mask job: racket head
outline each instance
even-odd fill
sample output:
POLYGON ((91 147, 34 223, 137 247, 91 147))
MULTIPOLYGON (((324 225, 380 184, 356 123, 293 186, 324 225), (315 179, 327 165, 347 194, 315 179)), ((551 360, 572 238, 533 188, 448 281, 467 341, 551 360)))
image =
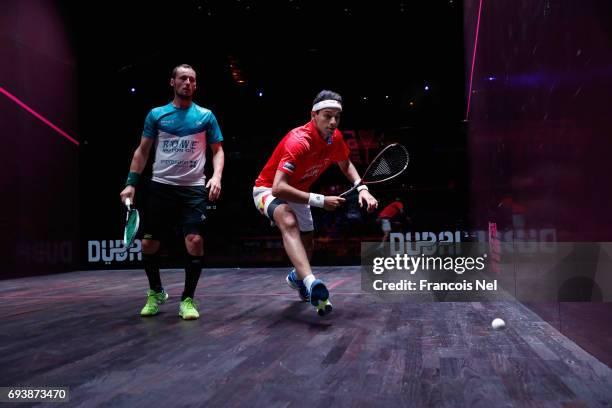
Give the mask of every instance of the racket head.
POLYGON ((372 161, 364 173, 362 180, 362 184, 369 184, 380 183, 396 177, 403 173, 409 164, 409 154, 406 148, 402 145, 398 143, 393 143, 384 148, 372 161))
POLYGON ((361 185, 380 183, 391 179, 400 175, 407 167, 409 163, 409 155, 407 149, 402 145, 398 143, 394 143, 385 147, 372 161, 366 170, 360 183, 354 186, 340 195, 340 197, 344 197, 352 192, 361 185))
POLYGON ((138 232, 140 221, 139 213, 137 209, 132 209, 127 212, 123 241, 125 251, 132 245, 136 236, 138 232))

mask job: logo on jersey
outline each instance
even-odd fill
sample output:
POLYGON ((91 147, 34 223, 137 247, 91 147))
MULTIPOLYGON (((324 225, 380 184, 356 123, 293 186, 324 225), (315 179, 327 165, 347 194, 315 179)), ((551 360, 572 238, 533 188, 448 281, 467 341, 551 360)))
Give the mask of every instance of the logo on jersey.
POLYGON ((283 165, 283 167, 284 169, 289 171, 292 172, 295 170, 295 165, 289 162, 285 162, 283 165))
POLYGON ((317 164, 306 171, 300 180, 301 181, 311 177, 315 177, 318 176, 322 169, 324 169, 325 165, 326 164, 317 164))

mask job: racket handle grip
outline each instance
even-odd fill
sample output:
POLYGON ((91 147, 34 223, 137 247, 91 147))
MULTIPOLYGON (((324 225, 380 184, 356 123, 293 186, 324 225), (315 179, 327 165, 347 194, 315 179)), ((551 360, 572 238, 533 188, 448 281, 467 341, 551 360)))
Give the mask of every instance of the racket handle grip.
POLYGON ((352 188, 339 195, 339 197, 343 197, 347 195, 356 189, 361 185, 362 181, 362 179, 360 178, 356 180, 355 180, 352 188))
POLYGON ((344 197, 350 193, 355 190, 356 187, 355 186, 353 187, 352 188, 348 190, 343 193, 341 193, 338 197, 344 198, 342 197, 344 197))
POLYGON ((124 203, 129 210, 131 206, 131 200, 128 196, 128 198, 126 198, 124 203))

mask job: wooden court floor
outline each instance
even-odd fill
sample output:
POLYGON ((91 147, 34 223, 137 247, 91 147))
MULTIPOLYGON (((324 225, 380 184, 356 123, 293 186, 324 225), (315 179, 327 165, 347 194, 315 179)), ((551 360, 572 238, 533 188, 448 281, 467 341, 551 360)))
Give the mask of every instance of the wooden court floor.
POLYGON ((196 293, 201 319, 187 322, 176 316, 185 273, 180 270, 162 270, 163 284, 171 296, 157 317, 141 318, 138 314, 146 299, 146 277, 142 270, 91 271, 0 281, 0 386, 69 386, 70 402, 58 406, 99 407, 300 407, 305 406, 366 407, 612 407, 612 370, 575 344, 518 302, 476 303, 385 303, 375 296, 361 293, 359 267, 315 268, 315 273, 331 287, 334 314, 320 319, 309 304, 302 303, 284 281, 287 268, 259 269, 205 269, 196 293), (493 331, 489 326, 493 317, 503 316, 509 326, 504 331, 493 331))

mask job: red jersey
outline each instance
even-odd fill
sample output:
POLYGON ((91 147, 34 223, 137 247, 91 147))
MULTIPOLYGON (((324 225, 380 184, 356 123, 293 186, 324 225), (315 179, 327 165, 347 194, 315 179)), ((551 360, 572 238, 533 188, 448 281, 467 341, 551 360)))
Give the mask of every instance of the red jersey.
POLYGON ((400 201, 394 201, 394 202, 385 207, 379 214, 378 218, 386 218, 390 219, 394 217, 403 210, 404 206, 403 205, 400 201))
POLYGON ((290 176, 289 185, 302 191, 309 191, 310 187, 327 168, 333 163, 348 160, 350 150, 343 139, 341 132, 336 129, 328 142, 324 139, 311 121, 305 125, 291 130, 281 141, 266 164, 255 182, 255 187, 272 187, 274 178, 277 170, 284 172, 290 176))

